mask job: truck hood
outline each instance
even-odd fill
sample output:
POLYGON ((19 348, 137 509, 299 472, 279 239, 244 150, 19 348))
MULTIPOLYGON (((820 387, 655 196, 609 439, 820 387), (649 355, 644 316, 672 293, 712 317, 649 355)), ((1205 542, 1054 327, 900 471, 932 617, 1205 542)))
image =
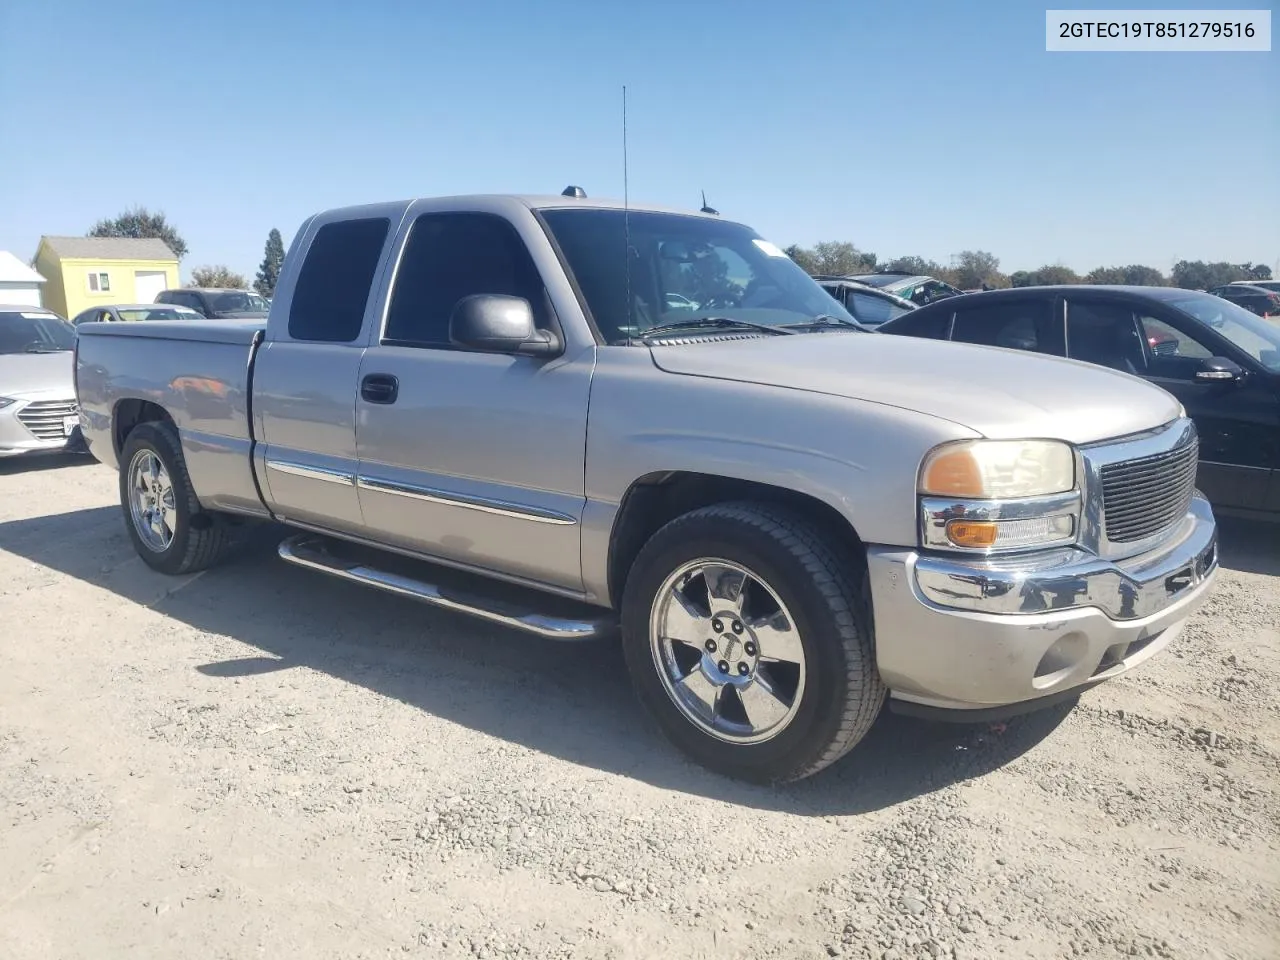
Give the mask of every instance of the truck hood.
POLYGON ((16 399, 46 394, 60 398, 67 398, 74 395, 72 351, 53 353, 0 354, 0 395, 16 399))
POLYGON ((955 422, 991 439, 1049 438, 1082 444, 1148 430, 1177 418, 1181 406, 1169 393, 1136 377, 1089 364, 1009 349, 886 335, 830 332, 824 333, 650 347, 654 363, 665 372, 790 388, 893 406, 955 422))

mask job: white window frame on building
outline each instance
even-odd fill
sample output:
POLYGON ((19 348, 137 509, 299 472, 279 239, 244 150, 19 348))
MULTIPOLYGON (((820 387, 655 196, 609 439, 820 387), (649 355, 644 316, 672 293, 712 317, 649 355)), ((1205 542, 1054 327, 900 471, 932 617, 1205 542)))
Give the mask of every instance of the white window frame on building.
POLYGON ((89 292, 95 293, 104 292, 111 292, 110 281, 108 272, 102 272, 94 271, 87 274, 87 285, 89 292))

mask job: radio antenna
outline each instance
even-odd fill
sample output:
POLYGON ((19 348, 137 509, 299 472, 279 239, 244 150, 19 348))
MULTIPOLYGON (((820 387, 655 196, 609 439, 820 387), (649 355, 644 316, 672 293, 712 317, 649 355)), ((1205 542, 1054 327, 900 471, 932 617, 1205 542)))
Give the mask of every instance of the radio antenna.
POLYGON ((627 89, 625 83, 622 87, 622 135, 624 191, 624 219, 626 320, 629 338, 633 325, 633 307, 631 283, 631 241, 629 227, 629 195, 627 129, 627 89))

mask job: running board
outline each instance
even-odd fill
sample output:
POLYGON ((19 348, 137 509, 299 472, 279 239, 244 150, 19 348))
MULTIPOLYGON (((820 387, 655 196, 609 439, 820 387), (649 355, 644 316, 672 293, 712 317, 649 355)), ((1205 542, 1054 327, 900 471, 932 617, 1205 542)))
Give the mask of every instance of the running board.
POLYGON ((435 568, 422 561, 411 560, 312 534, 302 534, 285 539, 278 547, 278 555, 287 562, 406 597, 557 641, 577 641, 601 638, 617 631, 617 618, 605 610, 548 595, 544 598, 537 591, 435 568), (487 593, 483 594, 448 582, 464 578, 484 583, 487 593), (537 612, 548 607, 579 607, 568 616, 537 612), (420 576, 428 571, 436 575, 431 583, 420 576))

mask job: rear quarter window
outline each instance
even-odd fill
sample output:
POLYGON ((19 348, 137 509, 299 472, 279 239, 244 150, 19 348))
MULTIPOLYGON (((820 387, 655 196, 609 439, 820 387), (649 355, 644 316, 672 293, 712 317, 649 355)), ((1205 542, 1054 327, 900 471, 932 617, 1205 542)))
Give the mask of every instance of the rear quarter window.
POLYGON ((954 341, 1053 354, 1061 353, 1053 323, 1052 301, 1046 298, 980 301, 961 308, 957 307, 951 337, 954 341))
POLYGON ((389 229, 388 218, 366 218, 327 223, 318 230, 307 251, 290 304, 288 330, 290 338, 297 340, 329 342, 352 342, 359 337, 375 273, 389 229))

